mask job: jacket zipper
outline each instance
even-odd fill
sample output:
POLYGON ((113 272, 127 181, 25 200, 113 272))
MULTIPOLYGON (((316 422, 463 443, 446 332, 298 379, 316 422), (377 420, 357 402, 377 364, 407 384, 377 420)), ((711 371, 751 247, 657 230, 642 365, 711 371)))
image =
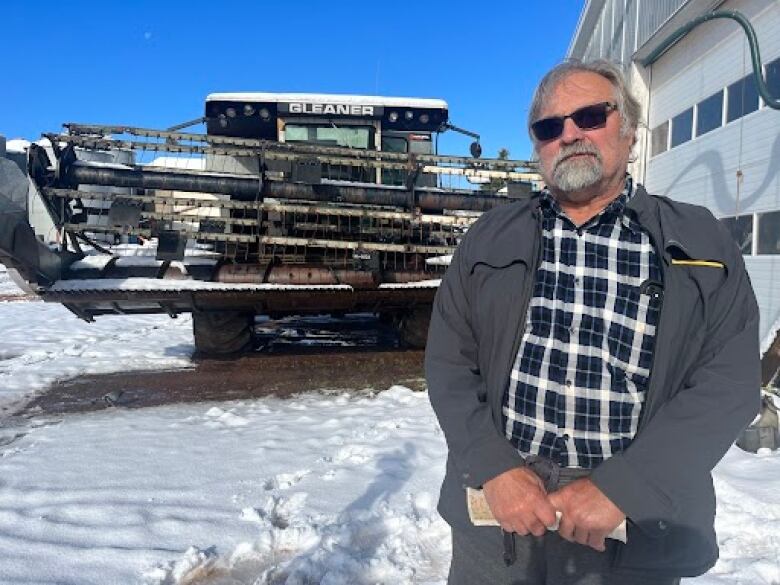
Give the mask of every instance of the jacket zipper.
MULTIPOLYGON (((661 254, 661 260, 659 263, 664 292, 660 308, 653 349, 653 355, 651 360, 650 371, 647 382, 647 386, 645 401, 641 411, 636 433, 635 438, 645 426, 653 399, 657 396, 658 391, 652 392, 652 384, 655 377, 658 349, 662 345, 659 343, 661 331, 661 325, 665 314, 667 282, 666 273, 668 267, 667 250, 665 245, 661 254)), ((654 247, 658 250, 658 246, 653 242, 654 247)))

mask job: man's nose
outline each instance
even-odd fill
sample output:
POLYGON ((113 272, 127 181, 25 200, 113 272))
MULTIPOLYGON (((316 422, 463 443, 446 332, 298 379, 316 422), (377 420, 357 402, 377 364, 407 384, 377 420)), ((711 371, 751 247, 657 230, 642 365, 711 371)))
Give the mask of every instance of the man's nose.
POLYGON ((568 144, 575 142, 583 138, 584 133, 574 122, 571 118, 564 119, 564 127, 560 139, 563 143, 568 144))

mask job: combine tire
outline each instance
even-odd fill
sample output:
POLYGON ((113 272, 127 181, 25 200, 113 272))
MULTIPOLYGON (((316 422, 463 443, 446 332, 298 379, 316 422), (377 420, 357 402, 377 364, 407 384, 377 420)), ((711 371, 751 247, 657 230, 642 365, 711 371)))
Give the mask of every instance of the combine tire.
POLYGON ((401 315, 398 320, 396 325, 402 344, 407 347, 417 349, 424 349, 426 345, 431 312, 431 306, 414 309, 401 315))
POLYGON ((242 352, 251 347, 254 318, 254 314, 237 311, 194 311, 193 316, 193 329, 196 351, 203 355, 224 355, 242 352))

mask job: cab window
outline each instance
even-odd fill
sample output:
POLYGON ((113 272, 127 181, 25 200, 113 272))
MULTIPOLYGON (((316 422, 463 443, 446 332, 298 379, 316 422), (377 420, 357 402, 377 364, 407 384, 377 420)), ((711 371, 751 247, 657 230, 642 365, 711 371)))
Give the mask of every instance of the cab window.
POLYGON ((338 127, 331 125, 306 125, 286 124, 285 129, 285 142, 303 142, 325 146, 367 149, 373 144, 373 128, 362 126, 348 126, 338 127))

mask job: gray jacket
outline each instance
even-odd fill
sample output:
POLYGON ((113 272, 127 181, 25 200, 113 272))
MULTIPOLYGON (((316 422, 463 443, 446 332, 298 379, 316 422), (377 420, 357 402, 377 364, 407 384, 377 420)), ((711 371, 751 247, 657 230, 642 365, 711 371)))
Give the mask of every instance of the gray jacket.
MULTIPOLYGON (((693 576, 706 572, 716 562, 718 551, 714 530, 715 496, 710 472, 756 413, 760 403, 760 377, 757 304, 740 253, 726 229, 704 208, 650 195, 640 186, 628 204, 650 236, 662 261, 663 299, 649 384, 637 434, 629 448, 593 469, 591 479, 628 517, 628 544, 621 546, 615 561, 617 567, 662 575, 693 576)), ((502 400, 522 336, 539 258, 541 227, 538 196, 491 210, 472 226, 457 251, 437 293, 432 313, 425 362, 429 396, 450 449, 438 510, 451 525, 468 523, 464 487, 476 487, 524 461, 505 436, 502 424, 502 400)))

